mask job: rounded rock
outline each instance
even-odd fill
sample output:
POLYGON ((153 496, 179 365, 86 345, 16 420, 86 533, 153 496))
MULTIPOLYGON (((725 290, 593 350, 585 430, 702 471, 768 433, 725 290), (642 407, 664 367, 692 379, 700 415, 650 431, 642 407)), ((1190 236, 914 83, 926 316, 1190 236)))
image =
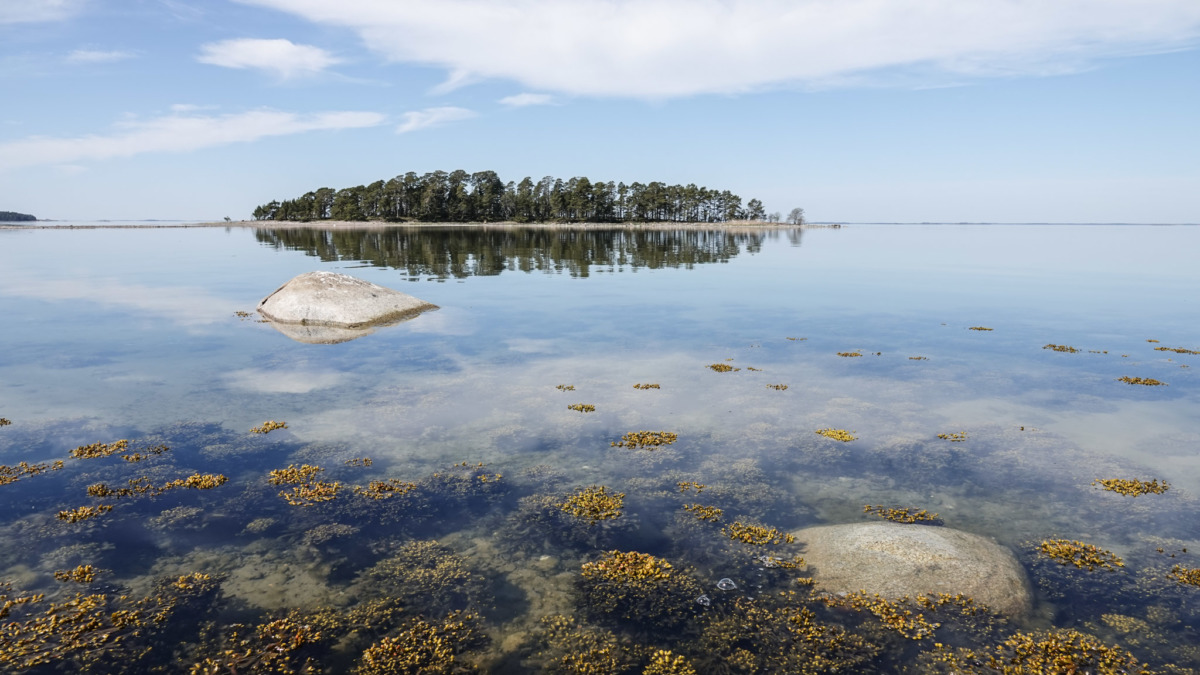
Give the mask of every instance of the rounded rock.
POLYGON ((1032 604, 1030 588, 1025 572, 1009 549, 985 537, 949 528, 889 523, 860 523, 812 527, 793 532, 797 541, 805 546, 803 556, 818 590, 834 594, 862 591, 889 599, 935 593, 962 594, 1002 614, 1018 616, 1028 613, 1032 604))
POLYGON ((326 326, 342 328, 360 328, 395 322, 413 317, 437 306, 404 293, 347 275, 325 271, 317 271, 298 275, 259 302, 257 309, 262 315, 273 322, 311 326, 326 326))

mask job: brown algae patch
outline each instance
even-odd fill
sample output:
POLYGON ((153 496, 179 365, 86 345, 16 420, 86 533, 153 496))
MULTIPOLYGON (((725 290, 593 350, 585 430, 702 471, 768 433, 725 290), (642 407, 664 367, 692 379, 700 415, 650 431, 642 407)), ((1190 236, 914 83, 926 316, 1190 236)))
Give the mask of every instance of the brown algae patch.
POLYGON ((680 492, 686 492, 694 488, 698 494, 702 492, 708 486, 694 481, 685 481, 677 483, 680 492))
POLYGON ((1146 342, 1151 343, 1159 343, 1160 341, 1156 339, 1147 339, 1146 342))
POLYGON ((304 507, 312 506, 318 503, 332 501, 343 486, 339 481, 329 482, 316 481, 318 482, 304 483, 296 486, 290 491, 280 491, 279 496, 285 499, 290 505, 304 507))
POLYGON ((723 515, 723 510, 713 506, 705 506, 698 504, 684 504, 683 509, 693 513, 699 520, 707 522, 716 522, 720 520, 723 515))
POLYGON ((645 384, 640 383, 633 385, 634 389, 642 390, 659 389, 661 388, 659 384, 655 383, 647 383, 645 384))
POLYGON ((373 460, 368 457, 364 457, 360 458, 354 458, 344 461, 343 463, 348 466, 358 466, 369 467, 373 465, 373 460))
POLYGON ((994 330, 993 328, 981 326, 973 326, 968 328, 968 330, 984 332, 990 332, 994 330))
POLYGON ((54 577, 57 581, 64 582, 71 582, 83 584, 91 584, 95 579, 96 571, 92 565, 82 565, 82 564, 71 570, 60 570, 54 572, 54 577))
POLYGON ((840 442, 848 442, 857 440, 857 437, 853 435, 853 432, 842 429, 826 428, 815 430, 815 433, 840 442))
POLYGON ((61 460, 57 460, 52 463, 48 463, 30 464, 23 461, 14 466, 0 465, 0 485, 4 485, 17 482, 21 476, 32 476, 49 471, 61 470, 65 463, 61 460))
POLYGON ((581 403, 573 404, 567 406, 568 409, 576 411, 583 413, 588 413, 593 412, 596 410, 595 406, 591 404, 581 403))
POLYGON ((106 457, 119 452, 126 452, 130 442, 126 439, 121 439, 111 443, 94 443, 78 447, 70 451, 70 456, 77 459, 88 459, 106 457))
POLYGON ((933 672, 970 673, 1003 673, 1007 675, 1037 675, 1055 673, 1094 673, 1108 675, 1124 673, 1148 675, 1152 672, 1131 653, 1116 645, 1108 646, 1092 635, 1071 629, 1056 629, 1048 631, 1019 632, 990 649, 979 651, 963 647, 955 648, 937 642, 929 655, 938 668, 933 672))
POLYGON ((965 430, 961 432, 943 433, 937 434, 937 438, 954 442, 963 442, 968 439, 968 434, 965 430))
POLYGON ((808 339, 807 337, 786 337, 787 340, 792 341, 804 341, 808 339))
POLYGON ((249 431, 256 434, 267 434, 274 430, 287 428, 287 423, 273 420, 268 420, 258 427, 254 427, 249 431))
POLYGON ((939 624, 930 622, 921 614, 913 611, 907 607, 908 596, 898 600, 888 600, 877 594, 869 595, 864 591, 857 591, 841 597, 828 598, 824 601, 831 606, 847 607, 871 613, 886 627, 911 640, 921 640, 932 637, 939 624))
POLYGON ((0 427, 8 426, 12 424, 11 420, 10 420, 6 418, 0 417, 0 427))
POLYGON ((610 443, 610 447, 619 447, 643 449, 655 449, 662 446, 670 445, 676 442, 678 438, 676 433, 665 431, 650 431, 643 430, 625 433, 620 441, 610 443))
POLYGON ((1152 378, 1133 377, 1127 376, 1122 376, 1116 380, 1133 385, 1152 386, 1167 386, 1167 384, 1152 378))
POLYGON ((922 361, 929 360, 928 357, 922 356, 910 356, 907 360, 922 361))
POLYGON ((137 495, 159 496, 169 491, 180 488, 193 489, 212 489, 225 484, 229 480, 226 476, 219 474, 206 474, 196 473, 184 478, 176 479, 157 487, 150 483, 149 478, 145 476, 127 481, 128 487, 114 489, 103 483, 99 483, 88 486, 87 491, 88 496, 102 498, 121 498, 137 495))
POLYGON ((847 358, 862 357, 863 355, 860 350, 849 352, 836 352, 837 356, 847 358))
POLYGON ((111 505, 103 504, 96 506, 84 506, 69 510, 59 511, 56 515, 56 519, 71 523, 75 523, 98 517, 104 513, 112 511, 114 507, 111 505))
POLYGON ((795 540, 793 535, 782 532, 773 527, 769 527, 737 521, 722 529, 722 532, 731 539, 752 545, 759 546, 774 544, 793 543, 795 540))
POLYGON ((567 496, 565 500, 557 505, 561 510, 583 520, 589 521, 593 523, 605 520, 615 519, 621 515, 624 502, 625 493, 609 492, 606 486, 593 486, 578 490, 572 494, 567 496))
POLYGON ((417 488, 417 484, 396 479, 391 479, 383 481, 371 481, 367 487, 355 486, 353 490, 354 494, 377 500, 382 500, 404 495, 417 488))
POLYGON ((1180 565, 1175 565, 1168 574, 1169 577, 1181 584, 1200 587, 1200 568, 1186 568, 1180 565))
POLYGON ((1080 349, 1066 345, 1059 345, 1051 343, 1043 346, 1044 350, 1048 349, 1053 351, 1067 353, 1077 353, 1081 351, 1080 349))
POLYGON ((911 524, 920 522, 934 524, 942 524, 942 520, 937 513, 930 514, 926 509, 918 511, 908 508, 892 508, 879 505, 864 505, 864 513, 874 515, 894 522, 911 524))
POLYGON ((575 391, 575 385, 560 384, 556 386, 556 390, 557 389, 564 392, 569 391, 575 391))
POLYGON ((729 372, 735 372, 741 369, 735 368, 727 364, 719 363, 715 363, 707 366, 706 367, 716 372, 722 373, 729 372))
POLYGON ((769 384, 765 386, 769 389, 772 389, 780 391, 784 391, 789 388, 787 384, 769 384))
POLYGON ((1105 490, 1119 493, 1123 495, 1135 497, 1145 494, 1163 494, 1169 489, 1169 484, 1164 481, 1160 483, 1157 479, 1146 481, 1134 479, 1115 479, 1094 479, 1092 484, 1102 486, 1105 490))
POLYGON ((1101 549, 1091 544, 1065 539, 1043 540, 1038 548, 1040 552, 1061 565, 1073 565, 1077 568, 1093 571, 1098 568, 1114 571, 1118 568, 1125 566, 1124 562, 1117 556, 1109 551, 1101 549))
POLYGON ((1155 347, 1154 350, 1156 351, 1171 352, 1179 354, 1196 355, 1200 355, 1200 351, 1191 350, 1183 348, 1155 347))

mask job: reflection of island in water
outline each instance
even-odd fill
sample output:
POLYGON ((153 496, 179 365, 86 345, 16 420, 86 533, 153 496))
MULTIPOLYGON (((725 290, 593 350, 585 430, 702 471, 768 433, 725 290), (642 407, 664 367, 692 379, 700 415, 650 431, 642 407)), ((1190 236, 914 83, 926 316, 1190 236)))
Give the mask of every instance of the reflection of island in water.
POLYGON ((495 228, 398 228, 363 230, 279 229, 257 229, 257 240, 275 247, 299 250, 326 261, 359 261, 405 271, 409 276, 462 277, 477 275, 497 275, 504 271, 567 273, 574 277, 587 277, 592 271, 614 271, 622 269, 690 268, 698 264, 727 262, 743 251, 757 253, 765 239, 786 235, 795 246, 800 244, 801 229, 744 230, 495 228))

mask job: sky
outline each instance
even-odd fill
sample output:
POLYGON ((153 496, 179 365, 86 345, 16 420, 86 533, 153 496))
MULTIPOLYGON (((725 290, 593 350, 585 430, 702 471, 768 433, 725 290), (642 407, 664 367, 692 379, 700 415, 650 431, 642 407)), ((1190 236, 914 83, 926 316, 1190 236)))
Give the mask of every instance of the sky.
POLYGON ((248 218, 256 205, 323 187, 346 188, 414 171, 494 170, 504 179, 586 176, 594 181, 690 183, 762 200, 768 213, 803 208, 812 222, 1079 222, 1200 223, 1200 2, 1192 0, 467 0, 0 0, 0 208, 58 220, 248 218))

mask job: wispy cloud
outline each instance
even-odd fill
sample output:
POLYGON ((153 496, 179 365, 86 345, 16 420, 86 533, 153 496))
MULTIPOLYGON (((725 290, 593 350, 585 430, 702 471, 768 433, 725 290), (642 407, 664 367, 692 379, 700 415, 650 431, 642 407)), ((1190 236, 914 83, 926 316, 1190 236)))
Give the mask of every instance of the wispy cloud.
POLYGON ((62 138, 36 137, 0 144, 0 169, 40 165, 57 165, 124 157, 155 152, 182 152, 217 146, 255 141, 262 138, 323 130, 334 130, 376 126, 385 122, 385 116, 375 112, 341 111, 304 114, 266 110, 257 110, 243 113, 215 116, 173 114, 150 119, 125 121, 112 134, 62 138))
POLYGON ((447 83, 469 81, 470 77, 512 80, 536 90, 573 94, 661 99, 707 93, 735 93, 782 86, 857 86, 865 82, 920 86, 978 77, 1042 75, 1075 71, 1092 66, 1099 59, 1195 47, 1200 41, 1200 3, 1195 0, 970 0, 639 0, 409 0, 401 4, 369 0, 239 0, 299 15, 314 22, 356 30, 370 49, 390 60, 443 67, 452 75, 447 83))
POLYGON ((69 53, 66 58, 67 62, 73 64, 85 64, 108 63, 129 59, 135 56, 133 52, 117 50, 100 50, 78 49, 69 53))
POLYGON ((70 18, 79 12, 85 4, 84 0, 13 0, 0 3, 0 24, 38 22, 55 21, 70 18))
POLYGON ((549 105, 555 102, 554 96, 548 94, 528 93, 521 93, 514 95, 505 97, 498 100, 501 104, 513 107, 520 107, 540 105, 549 105))
POLYGON ((341 61, 329 52, 316 46, 296 44, 287 39, 257 39, 243 38, 226 40, 203 45, 197 60, 202 63, 237 69, 253 69, 265 71, 284 79, 318 74, 341 61))
POLYGON ((401 123, 396 129, 396 133, 405 133, 427 128, 438 126, 451 122, 475 117, 476 113, 468 109, 450 106, 429 108, 418 111, 411 111, 403 114, 401 123))

